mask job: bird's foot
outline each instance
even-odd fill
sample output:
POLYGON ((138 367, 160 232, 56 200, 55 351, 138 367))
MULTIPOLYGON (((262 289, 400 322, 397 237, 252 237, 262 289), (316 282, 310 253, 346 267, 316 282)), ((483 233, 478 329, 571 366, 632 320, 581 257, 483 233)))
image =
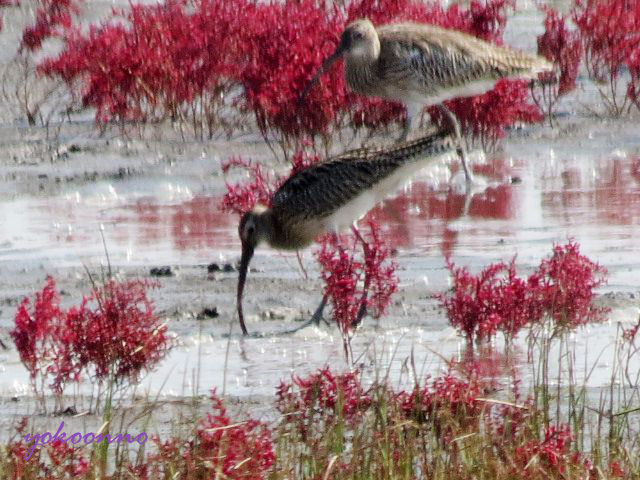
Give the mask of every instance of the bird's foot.
POLYGON ((457 153, 460 158, 463 170, 465 177, 465 185, 467 193, 471 191, 475 181, 471 168, 469 164, 468 156, 465 148, 461 145, 457 148, 457 153))
POLYGON ((325 320, 323 316, 323 312, 328 300, 326 294, 322 299, 319 305, 314 313, 310 319, 299 326, 293 329, 285 331, 283 334, 290 334, 295 333, 311 325, 319 326, 320 322, 324 322, 326 325, 330 325, 329 321, 325 320))
POLYGON ((323 317, 316 318, 315 315, 301 325, 283 332, 281 334, 285 335, 289 334, 293 334, 310 326, 311 325, 319 326, 321 321, 328 326, 331 323, 323 317))

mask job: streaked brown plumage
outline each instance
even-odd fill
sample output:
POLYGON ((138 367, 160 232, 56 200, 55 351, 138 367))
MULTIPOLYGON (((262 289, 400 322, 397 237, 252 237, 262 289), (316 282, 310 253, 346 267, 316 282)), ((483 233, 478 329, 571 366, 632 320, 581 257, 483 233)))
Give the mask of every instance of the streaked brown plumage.
MULTIPOLYGON (((302 94, 303 98, 318 79, 338 58, 345 57, 345 76, 349 87, 357 93, 402 102, 407 108, 407 120, 400 141, 405 141, 415 119, 425 106, 439 105, 452 123, 459 137, 459 123, 442 102, 453 98, 477 95, 492 89, 500 78, 535 78, 539 72, 550 70, 552 66, 546 59, 483 41, 468 34, 431 25, 415 23, 401 23, 384 25, 376 27, 367 19, 360 19, 348 25, 342 34, 341 41, 335 53, 327 59, 302 94)), ((468 181, 470 175, 462 157, 468 181)))
POLYGON ((270 208, 259 206, 244 215, 239 223, 239 234, 242 246, 237 295, 238 314, 243 334, 247 334, 242 311, 242 296, 249 263, 258 244, 264 241, 274 248, 286 250, 297 250, 307 247, 322 233, 339 232, 347 228, 364 215, 374 206, 408 180, 414 173, 438 160, 449 156, 456 152, 456 142, 448 132, 438 132, 391 148, 361 149, 350 151, 292 175, 273 195, 270 208))

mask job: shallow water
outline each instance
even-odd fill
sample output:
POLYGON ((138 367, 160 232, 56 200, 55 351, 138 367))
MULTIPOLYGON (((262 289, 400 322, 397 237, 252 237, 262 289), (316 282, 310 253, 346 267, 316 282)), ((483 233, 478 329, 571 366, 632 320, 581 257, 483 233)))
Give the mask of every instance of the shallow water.
MULTIPOLYGON (((524 149, 513 145, 498 157, 478 158, 475 167, 479 185, 470 196, 442 186, 449 180, 446 165, 436 166, 372 213, 396 246, 402 287, 424 281, 436 292, 449 286, 443 256, 450 255, 458 263, 478 269, 492 261, 505 260, 517 253, 518 267, 527 272, 550 252, 552 244, 573 237, 581 244, 583 252, 610 270, 609 283, 602 291, 638 292, 640 215, 640 159, 632 142, 615 151, 567 156, 540 142, 524 149), (518 149, 520 157, 508 152, 518 149)), ((105 262, 99 231, 103 229, 111 262, 117 265, 155 266, 203 264, 221 258, 236 260, 240 249, 236 232, 237 217, 219 211, 219 187, 212 188, 211 193, 190 178, 150 176, 118 181, 100 181, 50 197, 29 196, 0 202, 0 219, 13 227, 0 231, 0 261, 4 267, 42 264, 46 267, 77 266, 82 262, 105 262)), ((238 396, 270 394, 281 379, 329 364, 345 368, 342 339, 335 328, 308 328, 294 335, 275 335, 264 338, 227 338, 229 318, 220 323, 206 326, 201 335, 187 335, 160 368, 143 382, 145 387, 170 396, 206 393, 212 386, 238 396), (200 381, 194 381, 196 369, 200 371, 200 381)), ((392 381, 401 383, 414 377, 407 369, 407 357, 413 356, 422 373, 435 373, 442 368, 442 360, 461 356, 463 344, 440 314, 430 314, 418 328, 401 317, 386 318, 377 330, 372 323, 358 332, 353 341, 354 354, 366 367, 369 376, 389 368, 392 381)), ((577 358, 584 359, 577 372, 592 371, 587 383, 596 388, 609 382, 618 320, 628 324, 639 316, 637 306, 613 310, 610 323, 581 330, 574 338, 577 358)), ((26 376, 13 351, 1 357, 0 395, 27 393, 26 376)), ((263 276, 297 276, 289 259, 264 248, 258 251, 257 264, 264 267, 263 276)), ((287 322, 268 322, 259 326, 261 332, 283 331, 287 322)), ((525 379, 532 373, 522 353, 514 357, 525 379)), ((526 348, 520 340, 520 353, 526 348)))
MULTIPOLYGON (((541 143, 529 148, 536 156, 526 152, 519 156, 503 153, 475 166, 479 184, 469 196, 447 187, 447 166, 437 165, 371 213, 397 248, 399 261, 412 259, 404 275, 421 277, 426 271, 441 270, 435 280, 439 285, 444 281, 443 256, 450 255, 458 262, 477 267, 518 253, 518 264, 525 268, 534 266, 550 251, 552 243, 575 237, 585 253, 610 269, 608 289, 637 291, 638 285, 635 275, 640 267, 640 159, 636 144, 604 154, 584 154, 579 157, 568 158, 541 143)), ((207 188, 192 179, 168 175, 134 177, 124 180, 101 180, 51 196, 22 196, 9 200, 0 200, 0 222, 11 227, 0 230, 0 262, 6 267, 34 264, 56 267, 104 262, 105 254, 100 235, 103 231, 111 262, 120 265, 181 265, 204 264, 221 258, 236 259, 240 253, 236 215, 220 212, 220 188, 207 188)), ((257 256, 280 258, 267 248, 258 249, 257 256)))

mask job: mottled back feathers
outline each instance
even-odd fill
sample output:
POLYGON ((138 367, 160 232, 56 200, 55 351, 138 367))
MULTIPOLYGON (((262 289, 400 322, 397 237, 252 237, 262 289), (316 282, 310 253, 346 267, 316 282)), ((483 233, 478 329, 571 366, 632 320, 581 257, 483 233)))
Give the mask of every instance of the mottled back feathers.
POLYGON ((323 163, 314 165, 294 175, 285 182, 273 196, 271 207, 275 220, 286 223, 293 218, 297 221, 311 218, 316 219, 328 216, 357 196, 391 175, 395 170, 414 159, 446 153, 449 150, 455 150, 455 145, 449 133, 439 133, 404 144, 392 149, 357 149, 332 158, 323 163))
POLYGON ((440 96, 442 91, 449 89, 458 89, 467 85, 480 82, 489 82, 508 77, 533 78, 540 72, 551 69, 551 64, 543 58, 485 42, 465 33, 425 24, 409 23, 400 23, 381 26, 376 28, 380 45, 380 54, 376 62, 368 63, 347 60, 346 77, 351 88, 359 93, 404 101, 413 92, 419 92, 422 97, 440 96))

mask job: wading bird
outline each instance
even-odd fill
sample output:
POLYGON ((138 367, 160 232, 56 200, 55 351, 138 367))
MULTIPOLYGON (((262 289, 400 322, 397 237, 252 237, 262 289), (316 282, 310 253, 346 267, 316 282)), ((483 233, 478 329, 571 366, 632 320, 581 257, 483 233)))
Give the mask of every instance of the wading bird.
POLYGON ((310 245, 320 235, 326 233, 338 233, 350 227, 374 206, 409 180, 413 174, 426 166, 448 158, 456 152, 456 143, 449 132, 442 131, 388 149, 359 149, 347 152, 298 172, 285 181, 273 195, 270 207, 258 206, 241 218, 239 228, 242 249, 237 290, 237 308, 242 334, 247 335, 242 306, 242 298, 249 265, 255 249, 260 243, 265 242, 274 248, 284 250, 300 250, 310 245))
POLYGON ((455 131, 467 183, 472 182, 472 176, 467 164, 465 149, 462 144, 460 124, 452 113, 442 102, 455 98, 473 96, 491 90, 499 79, 506 78, 534 79, 540 72, 551 70, 552 65, 544 58, 486 42, 468 34, 431 25, 415 23, 398 23, 376 27, 367 19, 360 19, 349 24, 342 34, 340 43, 333 55, 326 59, 320 69, 305 88, 301 96, 302 101, 322 74, 330 68, 342 56, 345 60, 345 75, 348 86, 357 93, 403 103, 407 110, 407 119, 399 142, 405 141, 415 120, 426 106, 437 105, 455 131))

